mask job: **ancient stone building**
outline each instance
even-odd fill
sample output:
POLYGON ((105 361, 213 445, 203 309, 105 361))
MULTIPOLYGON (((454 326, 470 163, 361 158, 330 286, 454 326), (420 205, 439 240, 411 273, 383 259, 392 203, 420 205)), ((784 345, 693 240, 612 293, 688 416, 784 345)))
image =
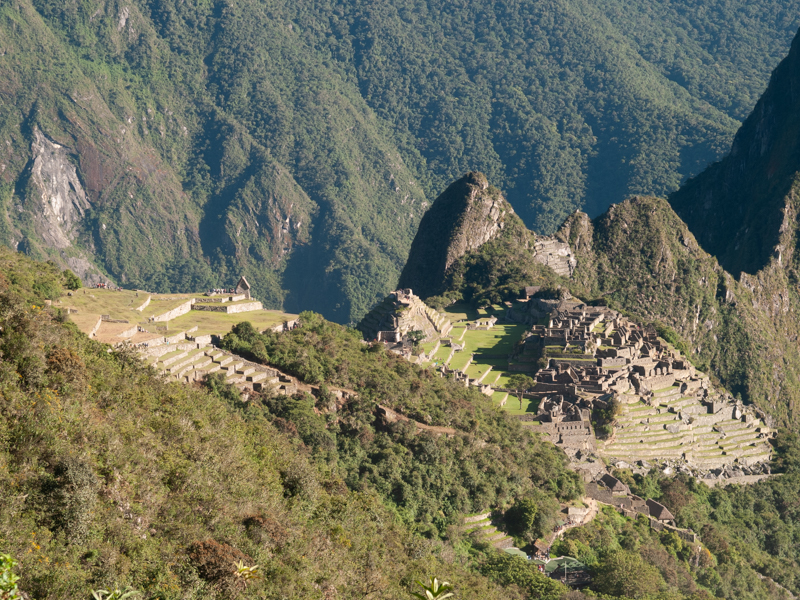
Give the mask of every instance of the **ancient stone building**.
POLYGON ((244 276, 241 276, 236 286, 235 293, 239 295, 243 294, 247 299, 251 299, 250 289, 250 285, 244 276))

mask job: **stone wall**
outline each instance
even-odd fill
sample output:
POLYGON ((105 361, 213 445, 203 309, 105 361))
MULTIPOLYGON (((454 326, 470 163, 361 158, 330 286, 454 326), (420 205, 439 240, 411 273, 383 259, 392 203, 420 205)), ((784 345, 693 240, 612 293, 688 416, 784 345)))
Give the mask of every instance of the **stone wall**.
POLYGON ((144 303, 135 309, 137 311, 141 312, 150 304, 152 297, 153 296, 148 295, 148 296, 144 303))
POLYGON ((152 317, 150 321, 157 322, 162 322, 171 320, 188 313, 192 308, 195 302, 194 297, 181 304, 175 308, 162 314, 152 317))
POLYGON ((221 312, 231 314, 246 312, 250 312, 263 309, 263 306, 261 302, 247 302, 240 304, 206 304, 198 303, 191 307, 194 310, 213 312, 221 312))

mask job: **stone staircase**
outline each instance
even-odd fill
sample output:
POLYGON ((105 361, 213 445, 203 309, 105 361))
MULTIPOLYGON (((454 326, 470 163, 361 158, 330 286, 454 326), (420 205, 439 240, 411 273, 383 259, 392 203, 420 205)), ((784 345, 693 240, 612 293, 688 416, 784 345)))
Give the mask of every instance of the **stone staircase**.
POLYGON ((264 391, 271 390, 280 394, 291 395, 297 391, 297 386, 293 379, 265 366, 253 363, 206 343, 185 340, 182 342, 166 344, 140 349, 140 356, 151 366, 164 375, 184 383, 202 380, 207 374, 219 372, 225 376, 226 382, 235 385, 244 391, 264 391))
POLYGON ((391 293, 367 314, 357 326, 367 340, 375 339, 380 331, 398 331, 404 334, 416 330, 423 331, 426 339, 431 340, 447 336, 453 327, 447 316, 428 306, 416 296, 407 297, 408 304, 398 304, 391 293))

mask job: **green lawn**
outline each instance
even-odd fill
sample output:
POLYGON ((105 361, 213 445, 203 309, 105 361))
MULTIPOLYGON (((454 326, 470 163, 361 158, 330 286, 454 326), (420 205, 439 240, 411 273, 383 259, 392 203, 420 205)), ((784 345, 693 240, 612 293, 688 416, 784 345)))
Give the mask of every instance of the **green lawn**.
POLYGON ((494 392, 492 395, 492 400, 494 404, 499 406, 503 399, 507 397, 509 393, 505 392, 494 392))
POLYGON ((428 342, 424 342, 419 345, 421 351, 427 354, 436 346, 436 341, 432 341, 428 342))
POLYGON ((511 374, 504 371, 494 385, 494 387, 507 388, 508 384, 509 378, 511 374))
POLYGON ((454 322, 460 320, 464 320, 471 321, 476 320, 480 316, 476 310, 467 304, 454 304, 445 308, 443 312, 447 314, 453 324, 454 322))
POLYGON ((513 415, 518 415, 534 413, 538 410, 539 401, 525 398, 522 399, 522 407, 520 410, 520 402, 517 396, 513 394, 509 394, 509 396, 504 407, 504 410, 513 415))
POLYGON ((137 298, 135 291, 124 290, 118 292, 104 289, 82 288, 73 293, 72 297, 65 296, 61 298, 62 306, 76 308, 80 314, 108 314, 114 319, 124 319, 135 322, 141 319, 141 313, 133 310, 145 302, 149 294, 140 291, 137 298))
MULTIPOLYGON (((492 368, 492 373, 498 373, 507 370, 507 361, 503 359, 482 359, 480 355, 475 355, 474 359, 467 372, 470 377, 475 377, 483 373, 490 367, 492 368)), ((491 375, 487 378, 492 382, 496 377, 496 375, 491 375)))
POLYGON ((462 370, 466 367, 467 363, 470 359, 471 354, 467 351, 461 351, 455 353, 448 366, 452 369, 462 370))
POLYGON ((168 322, 170 331, 178 332, 189 329, 196 325, 198 329, 194 336, 209 334, 224 334, 230 331, 233 326, 241 322, 248 321, 257 329, 261 331, 281 323, 285 320, 293 320, 298 316, 273 310, 260 310, 251 312, 233 314, 198 311, 192 311, 168 322))
POLYGON ((499 323, 488 330, 468 330, 464 336, 465 351, 478 353, 484 351, 493 354, 508 354, 512 351, 514 346, 528 329, 526 325, 514 323, 499 323))

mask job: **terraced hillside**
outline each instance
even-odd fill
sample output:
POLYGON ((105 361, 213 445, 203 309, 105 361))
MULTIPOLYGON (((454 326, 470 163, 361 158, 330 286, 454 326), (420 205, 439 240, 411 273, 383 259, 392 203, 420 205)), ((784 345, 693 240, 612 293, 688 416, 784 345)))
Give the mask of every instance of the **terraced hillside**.
POLYGON ((770 460, 771 448, 768 442, 770 429, 759 420, 724 401, 719 401, 717 412, 710 412, 697 396, 685 396, 677 385, 667 389, 656 392, 653 404, 646 404, 636 396, 622 394, 621 401, 632 400, 631 404, 624 404, 623 412, 617 419, 613 439, 598 444, 598 453, 612 460, 619 459, 631 462, 640 461, 684 460, 699 469, 717 469, 734 462, 747 466, 770 460))
POLYGON ((243 294, 217 294, 213 296, 201 294, 153 294, 143 291, 85 288, 61 297, 55 304, 69 313, 69 317, 84 333, 97 340, 114 345, 126 341, 134 345, 153 345, 168 339, 187 339, 183 335, 209 342, 212 335, 223 336, 236 324, 243 321, 249 321, 260 331, 293 322, 298 316, 273 310, 264 310, 260 302, 248 298, 243 294))

